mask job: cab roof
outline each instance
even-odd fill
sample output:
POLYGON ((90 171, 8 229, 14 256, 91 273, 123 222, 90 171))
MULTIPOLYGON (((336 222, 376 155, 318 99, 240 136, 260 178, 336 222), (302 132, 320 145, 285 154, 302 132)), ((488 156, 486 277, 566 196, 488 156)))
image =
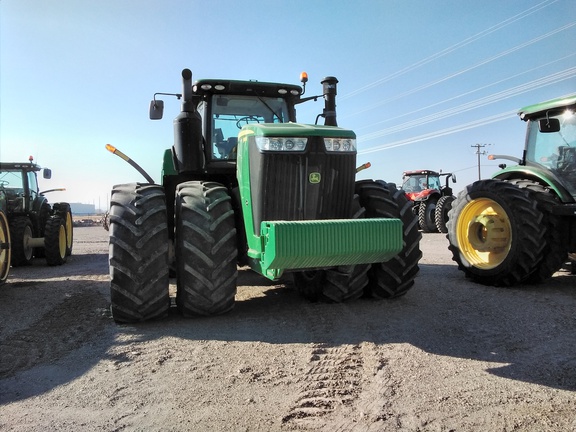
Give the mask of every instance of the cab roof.
POLYGON ((25 162, 0 162, 0 171, 23 171, 21 170, 30 171, 39 171, 43 168, 35 163, 25 162))
POLYGON ((299 85, 289 84, 254 81, 248 81, 221 79, 202 79, 194 82, 192 89, 194 94, 200 95, 207 94, 226 94, 249 95, 253 95, 273 97, 298 97, 302 94, 302 89, 299 85))
POLYGON ((414 170, 410 171, 405 171, 402 176, 421 175, 434 175, 438 176, 440 175, 438 172, 430 170, 414 170))
POLYGON ((570 107, 576 108, 576 94, 573 94, 542 102, 525 107, 519 110, 518 114, 522 120, 528 120, 529 118, 536 117, 549 111, 553 110, 557 110, 570 107))

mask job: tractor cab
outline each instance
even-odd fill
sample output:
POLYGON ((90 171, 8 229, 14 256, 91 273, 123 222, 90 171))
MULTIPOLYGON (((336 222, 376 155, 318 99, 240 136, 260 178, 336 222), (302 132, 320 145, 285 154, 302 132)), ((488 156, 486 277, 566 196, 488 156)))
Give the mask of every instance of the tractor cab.
POLYGON ((553 190, 562 202, 569 203, 576 201, 576 94, 571 96, 555 99, 523 108, 518 113, 521 119, 527 122, 527 131, 524 152, 522 158, 504 155, 488 155, 489 160, 504 159, 512 161, 517 165, 507 167, 506 163, 499 165, 502 170, 494 174, 494 178, 506 179, 527 178, 547 186, 553 190))
MULTIPOLYGON (((526 164, 541 166, 550 171, 554 176, 568 191, 576 200, 576 120, 575 105, 571 107, 562 107, 558 109, 552 109, 532 115, 525 112, 524 116, 528 118, 528 127, 526 145, 526 164)), ((576 104, 576 96, 573 100, 576 104)))
POLYGON ((0 188, 5 193, 7 212, 12 213, 27 213, 40 208, 41 201, 46 199, 41 197, 39 190, 37 178, 37 172, 43 170, 43 177, 47 179, 51 178, 51 170, 47 169, 43 169, 30 158, 29 163, 0 163, 0 188))
POLYGON ((429 195, 433 190, 440 191, 441 187, 440 180, 440 175, 438 172, 427 170, 417 170, 415 171, 407 171, 403 173, 403 181, 402 188, 407 194, 410 199, 413 200, 421 199, 429 195))
MULTIPOLYGON (((203 136, 211 138, 207 149, 210 153, 207 155, 210 161, 235 160, 237 154, 238 134, 242 127, 249 124, 274 123, 288 123, 293 117, 293 103, 278 94, 271 96, 256 96, 252 94, 229 94, 207 93, 202 98, 197 108, 202 118, 203 136), (289 110, 289 105, 292 109, 292 114, 289 110)), ((268 94, 267 88, 263 87, 261 93, 268 94)))

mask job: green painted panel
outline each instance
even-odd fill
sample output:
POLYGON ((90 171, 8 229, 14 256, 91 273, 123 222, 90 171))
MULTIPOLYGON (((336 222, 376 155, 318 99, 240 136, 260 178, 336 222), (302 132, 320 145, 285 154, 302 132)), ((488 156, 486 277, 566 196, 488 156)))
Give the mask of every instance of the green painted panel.
POLYGON ((262 222, 261 235, 263 253, 261 257, 262 269, 264 274, 270 274, 289 269, 315 268, 366 263, 383 262, 388 260, 399 253, 403 246, 403 229, 402 222, 398 219, 354 219, 350 220, 292 221, 270 221, 262 222))

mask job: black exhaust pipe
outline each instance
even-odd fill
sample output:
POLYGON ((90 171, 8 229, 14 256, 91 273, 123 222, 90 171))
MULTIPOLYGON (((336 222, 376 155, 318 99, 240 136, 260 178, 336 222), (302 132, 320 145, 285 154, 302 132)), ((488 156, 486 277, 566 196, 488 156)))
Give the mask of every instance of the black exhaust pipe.
POLYGON ((202 129, 202 122, 200 114, 196 111, 196 104, 193 99, 192 82, 192 72, 188 69, 183 69, 182 74, 183 95, 182 112, 174 119, 174 144, 172 149, 174 166, 179 173, 198 172, 204 168, 203 142, 202 129))
POLYGON ((325 102, 325 107, 322 115, 325 119, 324 124, 328 126, 337 126, 336 113, 336 105, 337 85, 338 81, 335 77, 329 76, 330 77, 325 77, 321 83, 323 86, 323 94, 325 102))
POLYGON ((183 96, 182 111, 193 111, 197 108, 192 104, 192 72, 188 69, 184 69, 182 72, 182 94, 183 96))

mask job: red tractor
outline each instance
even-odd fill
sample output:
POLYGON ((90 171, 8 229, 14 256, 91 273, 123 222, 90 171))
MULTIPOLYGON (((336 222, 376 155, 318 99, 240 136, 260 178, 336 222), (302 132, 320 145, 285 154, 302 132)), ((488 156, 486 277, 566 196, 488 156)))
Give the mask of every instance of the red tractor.
POLYGON ((427 170, 404 171, 402 188, 407 196, 414 204, 413 211, 418 217, 419 225, 423 232, 427 233, 436 232, 447 233, 446 225, 448 218, 448 213, 455 198, 452 189, 449 185, 450 178, 454 184, 457 181, 455 175, 451 173, 444 173, 427 170), (441 185, 440 177, 446 177, 446 182, 444 186, 441 185))

